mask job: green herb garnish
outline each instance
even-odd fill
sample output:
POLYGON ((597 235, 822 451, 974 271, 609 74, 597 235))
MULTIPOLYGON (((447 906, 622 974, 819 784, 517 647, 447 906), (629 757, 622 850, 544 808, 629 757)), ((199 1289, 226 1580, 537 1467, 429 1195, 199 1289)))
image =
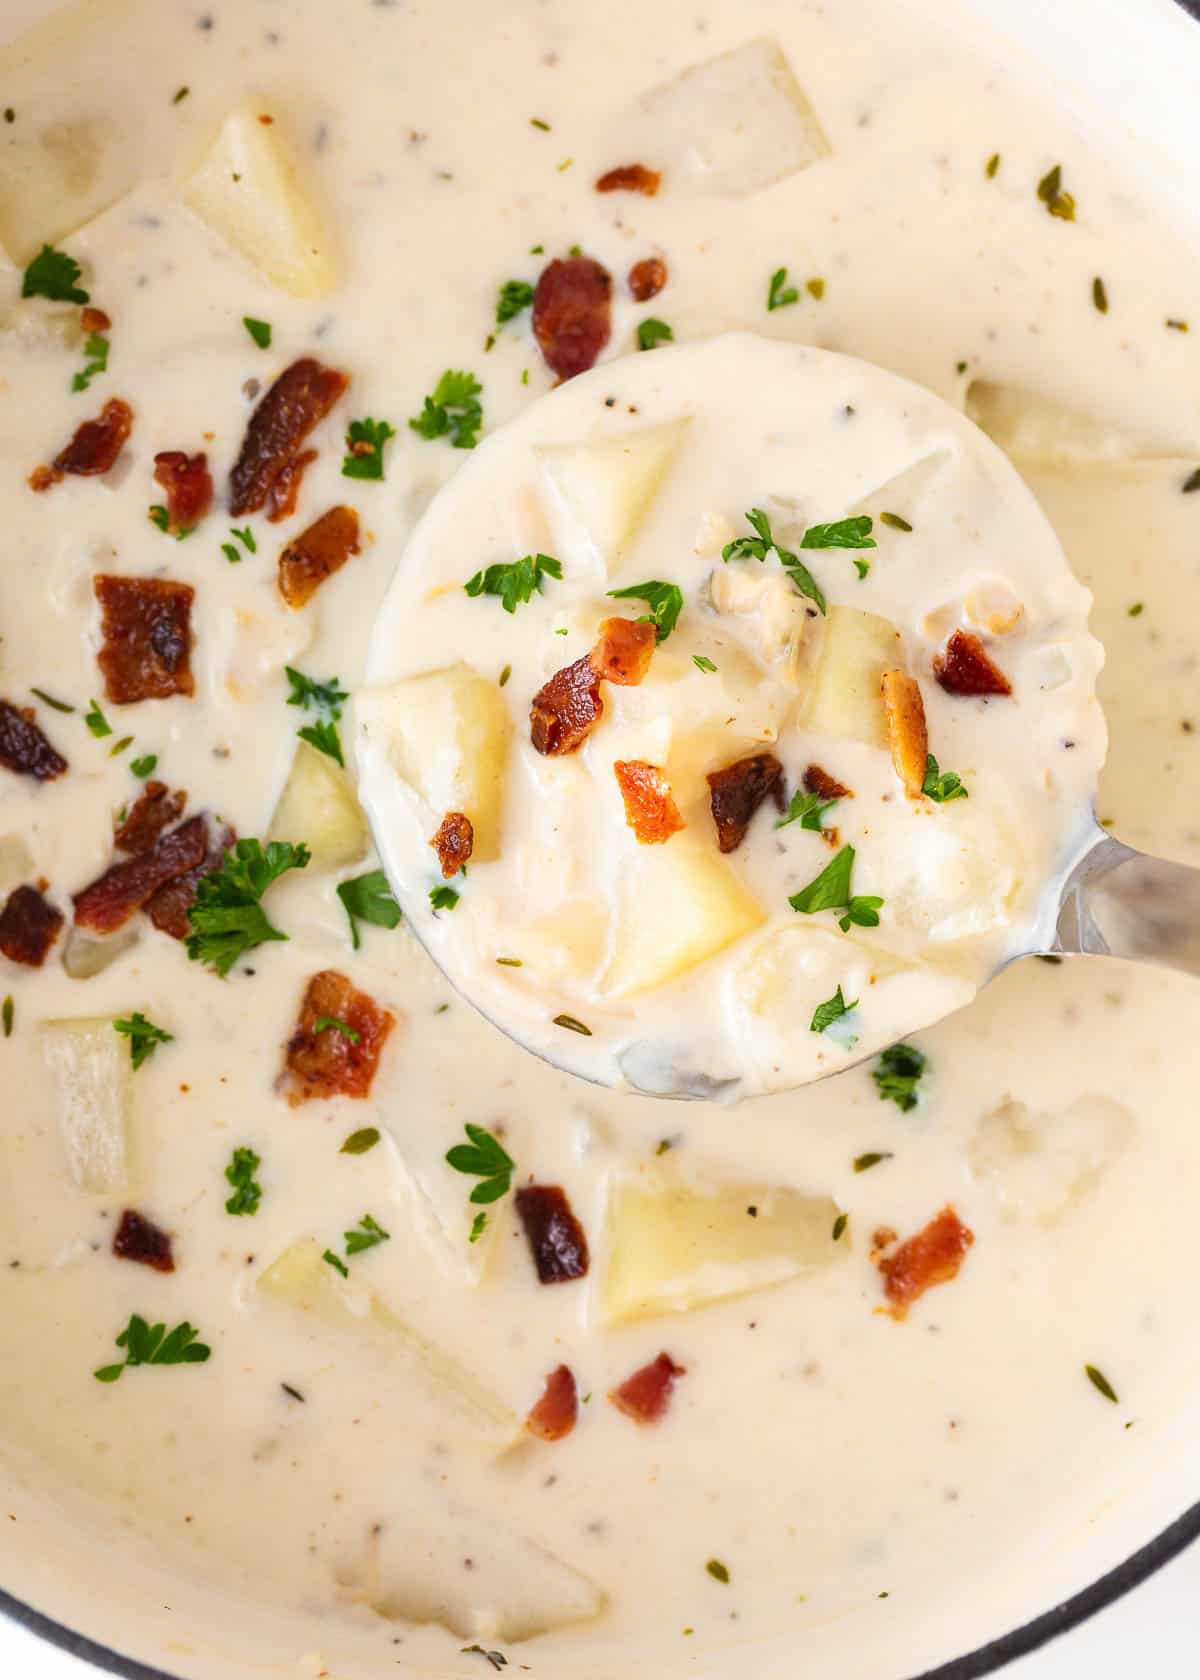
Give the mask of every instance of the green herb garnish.
POLYGON ((841 1238, 847 1228, 849 1215, 843 1211, 836 1216, 832 1229, 832 1240, 836 1242, 841 1238))
POLYGON ((817 794, 799 789, 792 794, 787 813, 774 823, 775 828, 779 829, 799 820, 802 829, 811 832, 822 832, 821 818, 824 812, 837 803, 837 799, 822 801, 817 794))
MULTIPOLYGON (((850 517, 835 522, 815 525, 806 529, 799 546, 803 549, 871 549, 877 546, 871 535, 873 522, 870 516, 863 515, 850 517)), ((892 515, 888 523, 897 524, 897 516, 892 515)), ((901 526, 910 530, 911 526, 901 526)))
MULTIPOLYGON (((240 528, 230 528, 230 536, 241 542, 250 553, 257 553, 257 544, 251 527, 240 528)), ((222 551, 231 564, 239 563, 242 557, 233 543, 224 543, 222 547, 222 551)))
POLYGON ((1050 215, 1069 222, 1074 221, 1076 206, 1074 198, 1070 193, 1062 190, 1062 166, 1056 163, 1039 182, 1037 188, 1037 197, 1045 206, 1050 215))
POLYGON ((532 305, 534 297, 534 287, 530 282, 510 279, 502 284, 499 290, 496 311, 496 325, 503 325, 516 317, 532 305))
POLYGON ((957 799, 969 797, 968 791, 962 784, 960 776, 953 772, 940 773, 937 758, 932 754, 927 754, 925 775, 921 791, 936 803, 946 803, 957 799))
POLYGON ((359 1031, 340 1019, 334 1017, 322 1016, 317 1018, 313 1025, 312 1031, 315 1036, 327 1030, 334 1030, 353 1044, 358 1044, 361 1040, 361 1035, 359 1031))
POLYGON ((881 523, 905 533, 911 533, 913 528, 912 524, 901 516, 893 512, 884 511, 880 513, 879 518, 881 523))
POLYGON ((856 1174, 869 1170, 884 1161, 893 1158, 893 1151, 871 1151, 858 1156, 853 1160, 853 1169, 856 1174))
POLYGON ((24 271, 21 296, 25 298, 40 296, 50 300, 83 305, 89 303, 89 293, 78 286, 81 270, 80 266, 72 257, 48 244, 43 244, 42 249, 24 271))
POLYGON ((461 895, 447 884, 442 883, 431 888, 428 895, 430 903, 435 911, 446 910, 454 910, 459 902, 461 895))
POLYGON ((367 418, 350 422, 346 435, 346 453, 342 465, 342 476, 358 480, 384 480, 384 444, 397 434, 389 422, 367 418))
POLYGON ((77 708, 69 704, 56 699, 41 689, 31 686, 31 693, 53 709, 61 713, 73 714, 77 708))
POLYGON ((771 312, 794 304, 799 301, 799 290, 787 284, 788 271, 786 267, 781 267, 772 273, 769 283, 767 298, 767 311, 771 312))
POLYGON ((323 684, 308 677, 292 667, 284 667, 292 690, 288 698, 287 704, 330 714, 311 725, 300 728, 296 733, 318 751, 332 758, 344 769, 344 757, 336 723, 342 714, 342 702, 348 697, 347 692, 340 689, 336 676, 323 684))
POLYGON ((816 1007, 810 1025, 810 1032, 823 1033, 832 1024, 857 1007, 858 1000, 847 1002, 844 998, 840 983, 834 995, 816 1007))
POLYGON ((610 598, 642 600, 650 609, 650 613, 637 622, 652 622, 656 625, 658 643, 664 642, 674 630, 684 603, 683 592, 677 584, 654 580, 648 581, 608 592, 610 598))
POLYGON ((1092 280, 1092 300, 1097 311, 1103 314, 1108 312, 1108 299, 1106 287, 1102 278, 1098 276, 1092 280))
POLYGON ((707 1574, 722 1584, 730 1584, 730 1573, 728 1567, 718 1559, 713 1558, 708 1561, 705 1566, 707 1574))
POLYGON ((265 349, 270 347, 272 340, 272 327, 270 323, 250 317, 243 317, 243 324, 249 335, 258 348, 265 349))
POLYGON ((1118 1396, 1108 1379, 1097 1367, 1091 1364, 1085 1364, 1084 1371, 1088 1379, 1101 1395, 1114 1404, 1119 1404, 1118 1396))
POLYGON ((409 419, 408 425, 423 438, 431 440, 450 435, 452 448, 466 449, 475 447, 483 420, 482 407, 478 400, 483 389, 472 373, 447 369, 440 378, 432 394, 424 399, 422 413, 409 419))
POLYGON ((988 179, 993 179, 996 175, 999 169, 1001 162, 1001 156, 998 152, 993 154, 988 158, 985 168, 985 174, 988 179))
POLYGON ((826 867, 808 886, 789 898, 790 905, 797 912, 811 914, 826 910, 845 912, 839 918, 839 926, 846 932, 852 924, 869 928, 879 925, 878 911, 884 903, 883 898, 852 895, 850 888, 856 849, 851 844, 841 849, 826 867))
POLYGON ((164 1322, 152 1325, 137 1314, 131 1316, 126 1328, 116 1339, 116 1346, 126 1351, 124 1362, 101 1367, 93 1373, 96 1379, 105 1383, 116 1382, 127 1367, 143 1365, 175 1365, 207 1362, 211 1355, 211 1348, 197 1340, 199 1332, 185 1320, 168 1333, 164 1322))
POLYGON ((85 724, 95 738, 100 739, 110 736, 113 732, 111 727, 94 698, 90 702, 90 707, 84 718, 85 724))
POLYGON ((132 773, 139 779, 143 780, 150 776, 157 766, 158 762, 157 754, 148 754, 134 759, 129 766, 132 773))
POLYGON ((360 1155, 369 1151, 380 1142, 381 1134, 377 1127, 367 1127, 353 1132, 344 1142, 339 1152, 351 1155, 360 1155))
POLYGON ((543 592, 543 579, 547 576, 560 580, 563 574, 561 561, 539 552, 509 563, 495 563, 475 573, 464 585, 465 592, 473 599, 482 595, 498 596, 505 611, 512 614, 517 605, 529 602, 535 592, 543 592))
POLYGON ((477 1206, 494 1203, 508 1193, 516 1165, 493 1134, 484 1127, 468 1122, 464 1127, 469 1143, 454 1145, 445 1155, 445 1160, 454 1170, 481 1180, 470 1192, 469 1201, 477 1206))
POLYGON ((256 1213, 262 1194, 262 1188, 254 1176, 261 1164, 260 1157, 251 1148, 241 1147, 234 1150, 229 1165, 225 1168, 224 1176, 234 1193, 225 1201, 225 1211, 234 1216, 250 1216, 256 1213))
POLYGON ((350 921, 353 948, 357 950, 361 943, 358 927, 359 920, 391 930, 402 920, 402 912, 392 893, 383 870, 378 869, 339 884, 336 890, 350 921))
POLYGON ((344 767, 344 758, 339 734, 335 723, 330 720, 321 720, 316 723, 298 729, 297 735, 321 753, 334 759, 338 765, 344 767))
POLYGON ((826 283, 822 277, 813 277, 806 281, 805 288, 815 301, 821 301, 825 295, 826 283))
POLYGON ((658 318, 650 317, 639 322, 636 333, 639 351, 650 351, 660 344, 674 341, 674 333, 670 325, 658 318))
POLYGON ((772 550, 787 570, 798 593, 814 601, 822 615, 826 612, 826 599, 815 578, 794 552, 782 547, 774 538, 769 517, 763 509, 752 508, 744 514, 756 536, 737 538, 723 548, 722 555, 724 561, 743 558, 753 558, 763 562, 772 550))
POLYGON ((307 866, 311 855, 306 845, 271 841, 265 847, 256 839, 239 839, 225 854, 221 866, 200 879, 188 917, 194 931, 185 940, 189 958, 203 962, 224 979, 243 953, 265 942, 284 941, 289 937, 273 926, 264 913, 260 902, 267 888, 286 871, 307 866))
POLYGON ((74 373, 71 386, 72 392, 79 392, 87 389, 94 377, 107 371, 110 342, 102 333, 92 332, 85 338, 84 353, 87 360, 83 369, 74 373))
POLYGON ((132 1067, 135 1072, 149 1059, 159 1044, 174 1041, 174 1035, 154 1025, 140 1012, 135 1012, 132 1017, 115 1019, 113 1023, 115 1031, 129 1038, 132 1067))
POLYGON ((718 668, 710 659, 702 655, 692 655, 692 663, 701 671, 707 674, 715 674, 718 668))
POLYGON ((349 1278, 349 1272, 343 1261, 331 1250, 327 1248, 322 1255, 322 1259, 338 1271, 343 1278, 349 1278))
POLYGON ((582 1036, 592 1036, 592 1030, 581 1021, 565 1012, 554 1017, 552 1023, 566 1030, 572 1031, 582 1036))
POLYGON ((1200 490, 1200 467, 1196 467, 1188 476, 1182 486, 1182 492, 1186 494, 1193 493, 1200 490))
POLYGON ((918 1105, 917 1086, 927 1067, 927 1058, 923 1053, 909 1045, 901 1043, 892 1046, 882 1052, 872 1074, 880 1099, 894 1101, 903 1113, 911 1112, 918 1105))
POLYGON ((360 1218, 357 1228, 344 1233, 347 1257, 351 1257, 381 1244, 390 1239, 390 1234, 367 1212, 360 1218))
POLYGON ((134 738, 131 734, 116 741, 110 750, 110 757, 118 756, 125 751, 132 745, 134 738))

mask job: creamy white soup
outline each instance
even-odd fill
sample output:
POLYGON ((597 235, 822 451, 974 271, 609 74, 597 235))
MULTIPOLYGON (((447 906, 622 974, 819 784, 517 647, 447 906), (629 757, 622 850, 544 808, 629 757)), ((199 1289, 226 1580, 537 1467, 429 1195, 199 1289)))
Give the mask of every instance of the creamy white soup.
MULTIPOLYGON (((10 1473, 132 1570, 144 1561, 220 1596, 219 1642, 262 1608, 279 1614, 279 1664, 312 1675, 348 1640, 380 1674, 665 1670, 838 1616, 927 1617, 946 1587, 1061 1548, 1127 1487, 1194 1381, 1195 991, 1182 977, 1096 961, 1019 962, 956 1016, 888 1046, 889 1019, 810 1023, 837 987, 846 1006, 893 962, 967 995, 1033 916, 1030 891, 1083 823, 1108 724, 1096 817, 1132 845, 1196 863, 1200 347, 1195 259, 1065 120, 899 0, 400 4, 306 0, 101 0, 63 14, 19 0, 0 59, 0 458, 6 558, 0 580, 0 1432, 10 1473), (485 954, 506 999, 532 999, 574 1057, 614 1001, 657 1034, 673 977, 577 964, 589 932, 563 910, 620 857, 636 873, 682 852, 768 904, 763 919, 688 969, 694 985, 796 925, 871 957, 763 980, 751 1035, 736 985, 704 992, 704 1074, 769 1092, 737 1105, 609 1091, 542 1063, 474 1011, 429 958, 387 886, 367 812, 389 853, 409 797, 381 811, 370 716, 387 686, 445 671, 425 733, 390 741, 388 787, 419 786, 420 840, 387 860, 418 930, 470 993, 485 954), (747 710, 736 755, 775 754, 785 809, 760 801, 737 848, 722 854, 707 778, 725 752, 693 741, 670 839, 642 845, 611 785, 617 760, 672 776, 664 719, 701 736, 747 710), (839 721, 790 735, 762 712, 801 673, 807 694, 850 623, 875 664, 918 682, 936 771, 839 721), (534 762, 529 711, 544 684, 597 645, 605 618, 656 619, 644 683, 603 682, 606 719, 576 754, 534 762), (466 860, 430 764, 494 733, 520 741, 499 856, 466 860), (630 551, 602 573, 593 521, 629 512, 586 451, 690 416, 696 467, 666 462, 630 551), (948 694, 933 670, 957 631, 1014 690, 948 694), (587 783, 571 848, 555 844, 536 778, 587 783), (912 450, 869 416, 887 374, 914 382, 912 450), (787 905, 848 844, 852 887, 815 918, 787 905), (822 439, 795 485, 783 431, 825 403, 822 439), (533 450, 538 497, 493 541, 487 497, 517 497, 533 450), (962 447, 944 481, 911 476, 939 437, 962 447), (875 548, 805 546, 810 528, 844 523, 875 548), (970 880, 942 865, 948 833, 974 836, 970 880), (1014 462, 1055 533, 989 446, 940 403, 971 419, 1014 462), (883 899, 878 924, 838 924, 853 899, 883 899), (769 1090, 850 1060, 865 1061, 808 1090, 769 1090), (936 925, 970 960, 926 962, 936 925), (607 594, 652 581, 680 588, 671 600, 607 594), (827 808, 813 763, 847 790, 827 808)), ((680 911, 651 883, 656 932, 627 958, 651 966, 680 911)))

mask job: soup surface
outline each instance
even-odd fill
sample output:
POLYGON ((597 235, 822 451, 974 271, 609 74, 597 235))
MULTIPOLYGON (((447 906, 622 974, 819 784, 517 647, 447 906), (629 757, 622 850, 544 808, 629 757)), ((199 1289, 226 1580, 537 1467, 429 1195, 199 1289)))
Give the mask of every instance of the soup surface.
MULTIPOLYGON (((474 1675, 497 1653, 546 1673, 672 1663, 844 1615, 920 1617, 954 1568, 966 1582, 1059 1547, 1124 1490, 1194 1382, 1193 1228, 1200 1145, 1189 1115, 1200 1067, 1190 983, 1101 961, 1017 964, 967 1011, 819 1087, 738 1105, 665 1103, 591 1087, 528 1057, 459 998, 396 915, 356 795, 354 704, 395 567, 424 509, 485 438, 591 359, 654 358, 732 332, 849 353, 912 379, 981 423, 1029 482, 1094 603, 1110 748, 1096 814, 1130 844, 1199 863, 1197 717, 1200 325, 1195 260, 1065 120, 1032 102, 981 46, 969 50, 894 0, 540 3, 115 0, 44 22, 41 0, 20 0, 1 60, 0 466, 7 557, 0 580, 1 1420, 6 1466, 106 1546, 223 1594, 230 1628, 250 1603, 288 1616, 282 1662, 355 1638, 374 1661, 474 1675), (587 259, 609 279, 556 299, 546 269, 587 259)), ((461 600, 502 630, 480 671, 499 692, 506 614, 488 596, 461 600)), ((915 519, 875 529, 878 571, 915 519)), ((772 391, 737 390, 738 412, 767 416, 772 391)), ((406 673, 447 661, 424 645, 401 649, 406 673)), ((555 579, 511 617, 550 610, 555 579)), ((497 555, 464 553, 455 587, 497 555)))

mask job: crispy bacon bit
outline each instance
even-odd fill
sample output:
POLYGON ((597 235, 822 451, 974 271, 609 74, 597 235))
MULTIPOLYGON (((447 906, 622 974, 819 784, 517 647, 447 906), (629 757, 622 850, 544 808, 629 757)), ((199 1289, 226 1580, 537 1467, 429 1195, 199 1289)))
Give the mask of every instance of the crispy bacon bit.
POLYGON ((98 657, 108 699, 117 705, 194 693, 194 681, 190 666, 191 637, 190 614, 195 591, 191 585, 158 578, 103 576, 94 577, 94 591, 102 609, 102 635, 105 640, 98 657))
POLYGON ((610 339, 612 278, 604 267, 589 257, 554 259, 543 271, 537 284, 532 309, 533 332, 549 369, 564 381, 591 368, 610 339))
POLYGON ((805 790, 816 795, 820 800, 827 801, 854 797, 852 791, 819 765, 810 764, 805 771, 802 779, 805 790))
POLYGON ((172 791, 162 782, 152 780, 147 782, 144 790, 114 833, 114 844, 117 849, 130 853, 141 853, 153 846, 163 832, 182 815, 187 797, 185 790, 172 791))
POLYGON ((430 845, 437 853, 441 867, 443 878, 450 879, 470 860, 473 850, 474 833, 470 819, 460 812, 449 812, 444 818, 430 845))
MULTIPOLYGON (((302 445, 315 426, 329 413, 349 385, 349 376, 308 357, 297 360, 274 381, 251 415, 242 447, 231 473, 230 511, 235 517, 262 510, 281 474, 294 463, 302 445)), ((283 517, 276 510, 271 517, 283 517)))
POLYGON ((10 894, 0 915, 0 952, 11 961, 32 967, 41 967, 64 922, 63 914, 52 906, 34 886, 21 885, 10 894))
POLYGON ((318 459, 318 452, 313 448, 297 454, 282 467, 273 482, 269 493, 267 517, 270 522, 277 523, 289 518, 295 511, 303 477, 310 465, 318 459))
POLYGON ((595 182, 595 190, 600 193, 610 193, 616 191, 632 191, 651 198, 657 194, 662 178, 662 173, 640 163, 613 167, 595 182))
POLYGON ((599 689, 600 678, 588 654, 553 675, 534 698, 531 709, 531 741, 537 752, 547 756, 560 756, 577 750, 604 712, 599 689))
POLYGON ((163 835, 147 850, 127 860, 113 865, 73 898, 75 924, 102 935, 114 932, 125 924, 164 884, 197 867, 206 857, 208 850, 207 822, 203 816, 197 816, 163 835))
POLYGON ((171 1236, 142 1215, 131 1209, 125 1209, 114 1236, 112 1250, 116 1257, 141 1263, 159 1272, 172 1273, 175 1269, 171 1236))
POLYGON ((224 828, 219 832, 202 861, 195 867, 177 876, 156 891, 143 907, 155 928, 181 941, 193 932, 188 913, 194 901, 199 880, 220 868, 226 852, 234 845, 237 835, 231 828, 224 828))
POLYGON ((648 1425, 658 1422, 668 1409, 676 1379, 686 1374, 686 1368, 678 1365, 663 1351, 655 1360, 638 1370, 618 1387, 610 1391, 608 1398, 619 1410, 639 1424, 648 1425))
POLYGON ((527 1235, 540 1284, 557 1284, 586 1276, 589 1268, 589 1254, 586 1235, 561 1187, 546 1185, 528 1185, 517 1191, 514 1203, 527 1235))
POLYGON ((954 1280, 974 1239, 973 1232, 961 1222, 953 1207, 948 1205, 920 1231, 905 1241, 890 1255, 878 1260, 878 1268, 884 1280, 884 1292, 891 1305, 892 1316, 904 1319, 910 1306, 930 1288, 954 1280))
POLYGON ((989 657, 979 637, 957 629, 950 638, 943 653, 935 657, 933 667, 935 678, 945 691, 955 696, 1009 696, 1012 692, 1011 682, 989 657))
POLYGON ((292 1107, 310 1099, 343 1096, 359 1099, 367 1098, 385 1042, 395 1024, 395 1017, 336 970, 323 970, 312 977, 305 991, 297 1027, 287 1044, 280 1087, 292 1107), (316 1031, 317 1022, 335 1022, 316 1031))
POLYGON ((922 797, 928 750, 928 734, 922 694, 917 680, 905 673, 895 669, 884 672, 880 682, 893 766, 909 797, 915 799, 922 797))
POLYGON ((0 698, 0 765, 15 773, 29 775, 40 782, 56 779, 68 769, 67 761, 53 748, 35 720, 36 714, 32 708, 19 708, 0 698))
POLYGON ((55 458, 50 467, 40 466, 31 474, 28 482, 35 491, 41 492, 62 481, 66 475, 94 476, 106 473, 113 467, 131 432, 134 417, 132 408, 120 398, 110 398, 97 419, 81 423, 70 442, 55 458))
POLYGON ((280 593, 290 607, 299 608, 306 604, 323 582, 339 570, 351 556, 360 552, 358 515, 352 507, 340 505, 330 509, 286 546, 278 559, 278 581, 280 593))
POLYGON ((184 451, 164 451, 155 455, 154 480, 165 490, 169 532, 173 533, 194 528, 210 510, 213 494, 213 483, 204 451, 188 457, 184 451))
POLYGON ((638 686, 644 678, 657 642, 657 628, 654 623, 615 617, 604 620, 600 626, 599 639, 588 656, 598 676, 622 686, 638 686))
POLYGON ((84 333, 90 334, 108 331, 112 325, 111 319, 105 311, 89 304, 81 309, 80 324, 84 333))
POLYGON ((663 290, 668 280, 668 271, 666 265, 660 258, 653 257, 639 260, 631 267, 628 277, 628 288, 634 301, 643 302, 651 300, 663 290))
POLYGON ((782 788, 783 766, 773 754, 762 753, 747 757, 707 776, 711 792, 711 807, 721 853, 730 853, 740 845, 757 810, 768 796, 772 796, 778 809, 782 809, 782 788))
POLYGON ((663 844, 686 826, 680 814, 666 777, 660 769, 644 761, 615 761, 613 768, 624 801, 627 823, 641 844, 663 844))
POLYGON ((564 1363, 546 1376, 544 1392, 526 1417, 525 1428, 530 1434, 549 1442, 560 1440, 571 1433, 576 1424, 578 1412, 577 1385, 572 1371, 564 1363))

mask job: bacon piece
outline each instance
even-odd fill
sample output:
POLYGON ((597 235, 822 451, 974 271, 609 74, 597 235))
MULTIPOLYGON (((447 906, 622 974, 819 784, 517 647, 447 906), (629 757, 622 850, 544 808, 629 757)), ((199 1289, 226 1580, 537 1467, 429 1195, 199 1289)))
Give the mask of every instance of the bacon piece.
POLYGON ((235 831, 224 827, 210 846, 206 856, 197 866, 177 876, 156 891, 143 907, 155 928, 180 941, 193 932, 188 913, 195 900, 197 887, 201 878, 218 870, 222 865, 226 852, 232 848, 237 838, 235 831))
POLYGON ((599 689, 600 678, 588 654, 556 673, 534 697, 531 709, 531 741, 537 752, 547 756, 557 756, 576 751, 601 717, 604 708, 599 689))
POLYGON ((287 462, 280 470, 273 482, 268 497, 267 519, 271 522, 278 523, 290 517, 295 511, 303 477, 310 465, 318 459, 318 451, 310 449, 300 453, 287 462))
POLYGON ((146 782, 144 790, 135 802, 114 834, 114 844, 117 849, 130 853, 144 852, 153 846, 163 832, 182 815, 187 797, 185 790, 171 791, 166 784, 156 780, 146 782))
POLYGON ((329 510, 290 542, 280 554, 278 565, 278 584, 281 595, 290 607, 299 608, 306 604, 323 582, 339 570, 350 556, 360 552, 358 515, 352 507, 338 505, 329 510))
POLYGON ((928 733, 922 694, 917 680, 905 673, 895 669, 884 672, 880 683, 893 766, 910 798, 920 798, 923 790, 928 750, 928 733))
POLYGON ((711 792, 711 808, 721 853, 730 853, 740 845, 757 810, 768 796, 772 796, 778 809, 782 810, 782 764, 772 753, 762 753, 749 756, 706 776, 711 792))
POLYGON ((191 585, 159 578, 123 577, 101 574, 94 577, 94 590, 102 609, 103 646, 98 656, 107 698, 117 705, 194 693, 194 681, 190 666, 191 637, 190 614, 195 591, 191 585))
POLYGON ((651 300, 663 290, 668 281, 668 271, 665 263, 659 257, 650 257, 633 264, 628 275, 628 288, 634 301, 643 302, 651 300))
POLYGON ((819 765, 810 764, 805 771, 802 779, 805 790, 816 795, 820 800, 829 801, 854 797, 853 792, 819 765))
POLYGON ((188 457, 184 451, 164 451, 155 455, 153 480, 165 490, 169 532, 193 529, 209 511, 213 496, 213 483, 204 451, 188 457))
POLYGON ((576 1424, 578 1412, 577 1384, 573 1374, 568 1366, 562 1364, 546 1376, 544 1392, 527 1415, 525 1427, 530 1434, 549 1442, 560 1440, 571 1433, 576 1424))
POLYGON ((561 1187, 548 1185, 528 1185, 519 1190, 515 1198, 516 1208, 528 1239, 540 1284, 557 1284, 586 1276, 589 1268, 589 1254, 586 1235, 561 1187))
POLYGON ((94 306, 89 305, 81 308, 80 323, 83 333, 90 334, 111 330, 112 320, 105 311, 94 306))
POLYGON ((459 812, 449 812, 444 818, 430 845, 437 853, 441 867, 443 878, 450 879, 469 861, 473 851, 473 826, 468 817, 459 812))
POLYGON ((624 801, 627 823, 641 844, 663 843, 686 827, 671 792, 669 783, 660 769, 644 761, 615 761, 613 768, 624 801))
POLYGON ((591 368, 610 339, 612 278, 606 269, 593 259, 584 256, 553 260, 543 271, 537 283, 532 308, 532 329, 548 367, 564 381, 591 368))
POLYGON ((974 1239, 972 1231, 963 1224, 952 1206, 947 1205, 920 1231, 905 1241, 890 1255, 880 1259, 877 1264, 884 1281, 884 1291, 894 1318, 903 1319, 907 1314, 908 1308, 930 1288, 954 1280, 974 1239))
POLYGON ((285 1066, 279 1085, 292 1107, 314 1098, 348 1097, 362 1099, 368 1096, 383 1047, 395 1023, 395 1017, 336 970, 324 970, 311 977, 304 995, 297 1027, 286 1045, 285 1066), (318 1032, 315 1025, 323 1019, 335 1021, 350 1030, 350 1037, 337 1026, 325 1026, 318 1032))
POLYGON ((10 894, 0 914, 0 952, 11 961, 32 967, 41 967, 64 922, 63 914, 50 904, 34 886, 21 885, 10 894))
POLYGON ((125 1209, 114 1235, 112 1249, 116 1257, 140 1263, 162 1273, 172 1273, 175 1269, 171 1236, 144 1216, 131 1209, 125 1209))
POLYGON ((17 774, 29 775, 40 782, 56 779, 68 769, 68 763, 52 746, 35 721, 36 714, 32 708, 19 708, 0 698, 0 765, 17 774))
POLYGON ((640 162, 616 167, 603 174, 595 183, 595 191, 605 194, 617 191, 633 191, 648 197, 656 196, 662 179, 662 172, 653 170, 640 162))
POLYGON ((589 655, 593 667, 599 677, 622 686, 638 686, 643 681, 657 643, 657 628, 654 623, 616 617, 603 620, 599 630, 599 639, 589 655))
POLYGON ((686 1368, 678 1365, 663 1351, 656 1359, 635 1372, 622 1384, 609 1392, 608 1399, 619 1410, 639 1424, 648 1425, 658 1422, 668 1409, 676 1379, 686 1374, 686 1368))
POLYGON ((933 659, 934 677, 945 691, 956 696, 1009 696, 1013 692, 1010 681, 988 656, 979 637, 957 629, 950 638, 944 651, 933 659))
POLYGON ((208 835, 206 819, 198 815, 163 835, 147 850, 127 860, 114 864, 95 881, 73 896, 75 924, 102 935, 114 932, 126 923, 163 885, 197 866, 208 854, 208 835))
MULTIPOLYGON (((349 386, 349 376, 308 357, 299 359, 282 372, 261 399, 250 418, 242 447, 231 473, 230 513, 236 517, 262 510, 282 472, 292 466, 310 432, 325 418, 349 386)), ((276 510, 272 517, 283 517, 276 510)))
POLYGON ((106 473, 113 467, 131 432, 134 416, 132 408, 120 398, 111 398, 106 403, 99 417, 82 423, 76 430, 71 440, 55 458, 50 467, 40 466, 29 477, 30 488, 41 492, 62 481, 66 475, 94 476, 106 473))

